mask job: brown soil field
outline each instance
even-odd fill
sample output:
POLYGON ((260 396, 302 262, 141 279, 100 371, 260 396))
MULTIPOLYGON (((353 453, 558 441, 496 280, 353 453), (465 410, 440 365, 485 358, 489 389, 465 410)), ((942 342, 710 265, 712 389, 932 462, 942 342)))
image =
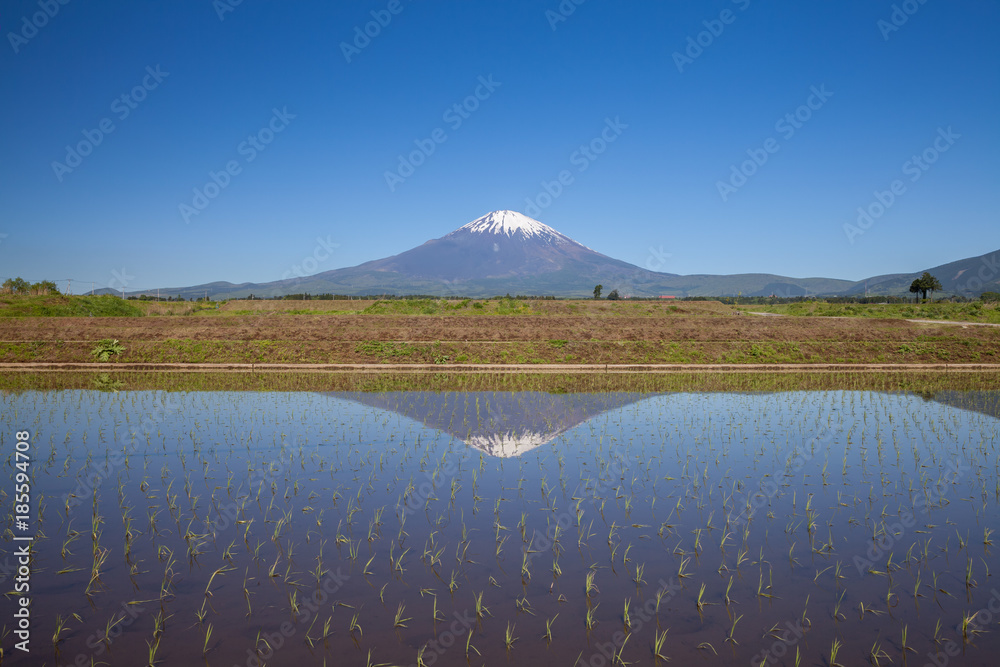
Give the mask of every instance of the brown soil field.
MULTIPOLYGON (((365 301, 253 301, 228 303, 210 314, 128 317, 29 317, 0 319, 0 362, 90 362, 95 341, 117 338, 126 348, 114 363, 297 363, 556 364, 655 364, 659 363, 742 364, 876 363, 883 364, 954 363, 1000 364, 1000 328, 915 323, 897 319, 804 317, 752 317, 715 302, 686 302, 676 305, 645 302, 536 301, 518 315, 478 314, 471 307, 454 314, 373 314, 359 312, 373 305, 365 301)), ((154 308, 184 304, 148 304, 154 308)))

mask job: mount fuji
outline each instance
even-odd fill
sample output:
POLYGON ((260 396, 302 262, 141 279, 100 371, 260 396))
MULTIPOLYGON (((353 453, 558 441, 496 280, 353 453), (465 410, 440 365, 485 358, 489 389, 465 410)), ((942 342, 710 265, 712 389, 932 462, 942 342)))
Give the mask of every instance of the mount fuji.
MULTIPOLYGON (((871 294, 907 293, 909 282, 920 273, 879 276, 861 282, 824 278, 792 278, 764 273, 725 275, 679 275, 653 271, 601 254, 541 222, 514 211, 498 209, 472 221, 439 238, 396 255, 322 273, 266 283, 241 283, 218 282, 183 288, 159 288, 161 296, 199 297, 207 292, 213 299, 280 296, 289 294, 404 295, 487 297, 507 294, 566 297, 589 297, 596 284, 603 284, 605 294, 617 289, 621 296, 750 296, 790 296, 851 294, 866 291, 871 294)), ((1000 256, 1000 250, 991 255, 961 260, 928 270, 941 278, 946 291, 969 292, 969 276, 982 274, 981 266, 995 266, 1000 256)), ((988 286, 985 280, 975 286, 981 289, 1000 289, 995 271, 988 286)))
POLYGON ((551 283, 568 284, 579 282, 579 288, 589 291, 608 274, 622 274, 641 269, 625 262, 605 256, 573 240, 545 224, 514 211, 502 210, 487 214, 438 239, 428 241, 422 245, 395 256, 362 264, 355 268, 405 275, 412 279, 440 281, 456 288, 470 282, 495 281, 500 292, 521 293, 517 287, 541 279, 551 283))

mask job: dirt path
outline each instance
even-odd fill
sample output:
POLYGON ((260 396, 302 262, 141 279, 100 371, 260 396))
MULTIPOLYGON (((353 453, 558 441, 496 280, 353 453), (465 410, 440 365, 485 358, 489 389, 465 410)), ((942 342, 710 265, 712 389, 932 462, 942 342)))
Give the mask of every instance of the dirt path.
POLYGON ((972 326, 1000 327, 1000 324, 990 323, 959 321, 933 320, 917 319, 908 319, 905 321, 920 324, 934 324, 959 325, 963 327, 972 326))
POLYGON ((775 373, 894 372, 1000 372, 1000 364, 954 364, 934 363, 912 364, 845 364, 831 363, 809 364, 448 364, 272 364, 154 363, 58 363, 27 362, 23 363, 0 363, 0 371, 10 372, 89 371, 231 372, 379 373, 564 373, 568 374, 609 373, 775 373))

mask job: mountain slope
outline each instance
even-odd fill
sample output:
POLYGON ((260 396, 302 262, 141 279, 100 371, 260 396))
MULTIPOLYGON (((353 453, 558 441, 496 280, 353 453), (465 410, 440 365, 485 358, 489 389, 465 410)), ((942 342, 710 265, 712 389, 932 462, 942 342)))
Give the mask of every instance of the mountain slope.
MULTIPOLYGON (((985 291, 1000 291, 1000 249, 980 256, 954 261, 925 270, 938 278, 942 285, 942 291, 965 296, 975 296, 985 291)), ((923 271, 905 274, 889 274, 873 277, 857 283, 847 294, 864 294, 867 281, 867 290, 869 295, 907 294, 911 282, 922 275, 923 271)))
MULTIPOLYGON (((866 282, 821 278, 791 278, 773 274, 695 275, 684 276, 652 271, 601 254, 542 223, 516 212, 503 210, 491 212, 443 236, 396 255, 306 277, 263 283, 235 284, 220 282, 183 288, 160 288, 161 296, 200 297, 206 293, 214 299, 327 293, 359 296, 381 294, 486 297, 501 295, 548 295, 562 297, 589 297, 597 283, 603 284, 606 295, 616 288, 622 296, 781 296, 864 294, 866 282)), ((1000 289, 1000 250, 985 256, 965 259, 928 269, 941 280, 946 292, 969 294, 1000 289)), ((867 279, 869 294, 906 294, 910 283, 918 274, 893 274, 867 279)))

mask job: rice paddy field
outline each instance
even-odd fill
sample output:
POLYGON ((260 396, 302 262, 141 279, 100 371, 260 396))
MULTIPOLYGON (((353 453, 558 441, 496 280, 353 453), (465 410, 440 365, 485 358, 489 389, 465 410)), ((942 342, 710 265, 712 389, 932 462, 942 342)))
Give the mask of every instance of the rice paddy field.
POLYGON ((202 387, 88 375, 86 381, 7 383, 2 394, 4 524, 0 567, 3 665, 559 665, 994 665, 1000 649, 1000 564, 995 543, 1000 522, 1000 385, 992 375, 957 382, 778 380, 751 386, 619 378, 603 386, 592 379, 510 387, 440 378, 344 384, 202 387), (25 594, 30 598, 30 654, 18 649, 18 609, 25 594), (18 591, 20 552, 29 564, 30 591, 18 591))

